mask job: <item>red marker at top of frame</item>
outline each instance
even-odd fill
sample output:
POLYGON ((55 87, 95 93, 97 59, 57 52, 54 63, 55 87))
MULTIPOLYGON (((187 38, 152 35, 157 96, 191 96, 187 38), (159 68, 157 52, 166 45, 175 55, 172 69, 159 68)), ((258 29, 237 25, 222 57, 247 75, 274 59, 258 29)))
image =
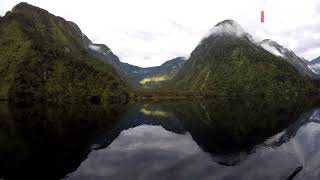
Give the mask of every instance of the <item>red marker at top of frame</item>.
POLYGON ((261 11, 261 23, 264 23, 264 11, 261 11))

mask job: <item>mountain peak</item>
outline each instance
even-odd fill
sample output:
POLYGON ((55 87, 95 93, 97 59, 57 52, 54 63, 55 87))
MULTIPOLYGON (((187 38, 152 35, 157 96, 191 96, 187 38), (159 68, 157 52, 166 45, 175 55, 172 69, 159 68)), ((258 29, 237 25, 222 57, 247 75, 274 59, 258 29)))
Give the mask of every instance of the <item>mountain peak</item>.
POLYGON ((18 4, 13 7, 12 10, 13 12, 25 9, 42 9, 40 8, 39 8, 30 4, 29 4, 25 2, 22 2, 18 4))
POLYGON ((233 20, 229 19, 220 22, 213 27, 210 31, 211 35, 213 34, 216 35, 223 35, 227 34, 230 35, 234 35, 238 37, 242 37, 246 35, 247 34, 243 28, 242 28, 240 24, 233 20))
POLYGON ((35 14, 47 15, 50 14, 47 10, 34 6, 25 2, 22 2, 18 4, 13 7, 12 10, 13 13, 32 14, 34 15, 35 14))
POLYGON ((237 22, 231 19, 227 19, 225 20, 224 20, 216 24, 215 26, 220 26, 226 24, 234 25, 235 24, 239 24, 237 22))
POLYGON ((26 2, 21 2, 17 4, 13 7, 13 9, 27 7, 34 7, 26 2))

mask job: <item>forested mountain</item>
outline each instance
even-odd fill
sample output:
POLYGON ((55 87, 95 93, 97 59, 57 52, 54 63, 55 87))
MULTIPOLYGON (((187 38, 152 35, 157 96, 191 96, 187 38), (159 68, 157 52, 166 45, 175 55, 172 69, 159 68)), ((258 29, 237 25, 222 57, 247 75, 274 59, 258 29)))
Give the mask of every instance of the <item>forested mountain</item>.
POLYGON ((0 99, 23 100, 76 101, 87 99, 98 101, 104 100, 115 101, 121 101, 127 99, 132 92, 127 84, 136 88, 153 88, 163 87, 159 90, 186 91, 198 94, 231 95, 266 94, 289 94, 312 93, 318 92, 318 76, 308 69, 305 61, 297 56, 291 51, 284 48, 272 40, 265 40, 260 43, 255 42, 250 34, 244 31, 240 25, 232 20, 226 20, 217 24, 195 49, 188 60, 181 57, 170 60, 158 67, 143 68, 124 63, 104 44, 95 44, 86 36, 76 24, 54 15, 43 9, 24 3, 20 3, 0 19, 0 99))
POLYGON ((64 101, 76 101, 84 99, 106 100, 115 101, 126 99, 128 95, 127 88, 124 82, 117 74, 113 67, 108 64, 103 62, 89 52, 88 49, 92 43, 81 31, 75 23, 69 22, 62 18, 54 15, 43 9, 24 3, 20 3, 0 19, 0 96, 2 99, 21 100, 41 100, 64 101))
POLYGON ((301 75, 298 70, 285 59, 280 56, 276 56, 267 51, 258 43, 254 41, 251 35, 246 32, 238 23, 232 20, 226 20, 219 23, 211 30, 210 35, 202 40, 192 53, 190 58, 186 61, 183 67, 173 80, 166 86, 169 89, 184 91, 190 91, 198 93, 228 96, 237 95, 276 94, 292 94, 318 92, 318 82, 305 75, 301 75))

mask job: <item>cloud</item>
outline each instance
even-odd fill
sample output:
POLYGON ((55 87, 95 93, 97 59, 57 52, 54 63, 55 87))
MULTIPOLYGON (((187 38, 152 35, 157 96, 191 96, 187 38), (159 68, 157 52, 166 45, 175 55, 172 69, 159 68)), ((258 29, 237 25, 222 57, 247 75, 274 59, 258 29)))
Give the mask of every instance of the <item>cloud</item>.
POLYGON ((245 31, 241 26, 241 25, 236 22, 235 22, 228 20, 228 22, 227 23, 223 23, 218 25, 214 27, 210 30, 210 34, 214 34, 218 35, 223 34, 229 34, 234 35, 238 37, 242 37, 247 34, 246 33, 245 31))
POLYGON ((4 16, 4 15, 6 11, 1 7, 0 8, 0 17, 4 16))
POLYGON ((136 30, 138 31, 130 32, 127 33, 129 37, 136 38, 138 40, 149 42, 151 42, 157 39, 157 37, 154 33, 148 32, 146 32, 142 30, 136 30))
MULTIPOLYGON (((47 0, 26 0, 27 2, 45 9, 56 15, 62 16, 66 19, 77 23, 84 33, 92 40, 96 43, 105 43, 122 61, 145 67, 159 65, 165 61, 180 56, 188 56, 204 36, 219 22, 226 19, 233 19, 239 23, 244 29, 258 39, 272 39, 297 53, 299 55, 310 60, 320 55, 320 50, 317 43, 313 43, 314 40, 319 41, 320 23, 320 2, 316 0, 295 1, 289 0, 270 0, 266 1, 248 0, 239 1, 237 0, 226 0, 222 1, 214 0, 190 0, 186 1, 180 0, 164 0, 160 1, 140 0, 133 1, 129 0, 107 0, 103 1, 95 0, 88 1, 64 0, 49 1, 47 0), (265 23, 260 23, 260 11, 265 10, 265 23)), ((21 0, 0 0, 0 12, 3 16, 5 11, 10 9, 21 0)))
POLYGON ((266 50, 272 54, 276 55, 277 56, 284 57, 282 53, 280 52, 274 47, 266 43, 261 44, 261 46, 266 50))
POLYGON ((98 46, 91 44, 90 43, 89 48, 95 51, 97 51, 101 52, 101 48, 98 46))
POLYGON ((174 20, 169 20, 170 23, 176 28, 182 31, 183 32, 190 33, 191 36, 193 32, 193 28, 191 27, 186 26, 179 23, 174 20))

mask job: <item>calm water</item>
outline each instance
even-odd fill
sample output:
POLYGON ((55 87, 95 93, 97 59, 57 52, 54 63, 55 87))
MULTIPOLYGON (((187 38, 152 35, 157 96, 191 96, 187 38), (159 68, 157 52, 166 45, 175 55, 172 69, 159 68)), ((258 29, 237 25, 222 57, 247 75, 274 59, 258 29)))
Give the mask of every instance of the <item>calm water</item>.
POLYGON ((0 179, 100 179, 119 179, 123 180, 144 179, 244 179, 320 179, 320 108, 313 103, 306 103, 301 99, 288 98, 283 100, 277 99, 255 99, 216 99, 195 102, 189 101, 154 103, 140 103, 125 105, 86 105, 52 106, 42 104, 25 107, 19 107, 2 103, 0 109, 0 179))

